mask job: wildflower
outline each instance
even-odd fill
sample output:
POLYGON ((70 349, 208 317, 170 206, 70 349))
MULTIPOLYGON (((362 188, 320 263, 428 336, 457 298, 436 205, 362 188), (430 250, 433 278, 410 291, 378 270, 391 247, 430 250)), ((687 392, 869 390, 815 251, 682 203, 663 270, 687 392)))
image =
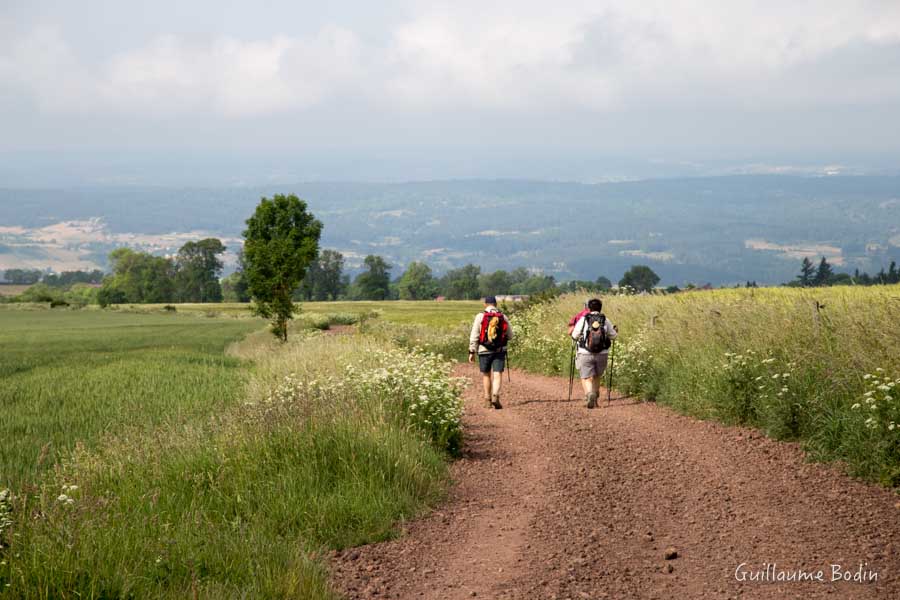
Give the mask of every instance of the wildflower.
POLYGON ((852 410, 855 410, 860 408, 860 403, 854 403, 851 407, 852 410))

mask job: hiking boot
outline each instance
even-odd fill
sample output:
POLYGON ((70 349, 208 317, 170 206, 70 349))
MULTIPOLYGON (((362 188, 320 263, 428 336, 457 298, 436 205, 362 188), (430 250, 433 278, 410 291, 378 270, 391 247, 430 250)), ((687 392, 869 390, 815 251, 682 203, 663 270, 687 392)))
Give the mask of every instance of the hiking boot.
POLYGON ((502 405, 500 401, 499 395, 496 394, 492 396, 491 403, 494 409, 502 409, 502 405))
POLYGON ((588 394, 587 407, 588 409, 592 409, 597 406, 597 402, 598 392, 592 392, 588 394))
POLYGON ((489 397, 485 397, 484 401, 486 409, 487 408, 493 408, 493 403, 491 398, 489 397))

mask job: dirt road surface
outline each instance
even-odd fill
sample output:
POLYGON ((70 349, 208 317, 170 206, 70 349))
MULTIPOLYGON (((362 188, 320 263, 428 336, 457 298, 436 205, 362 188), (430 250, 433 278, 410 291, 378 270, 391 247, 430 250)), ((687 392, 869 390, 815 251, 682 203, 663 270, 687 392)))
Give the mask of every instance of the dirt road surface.
POLYGON ((446 502, 424 518, 403 525, 398 539, 337 553, 331 563, 335 587, 349 598, 651 599, 730 598, 900 598, 900 495, 853 479, 831 466, 807 463, 797 445, 772 441, 754 431, 690 419, 654 404, 621 399, 589 412, 580 399, 566 402, 567 380, 513 372, 511 385, 505 382, 502 411, 483 408, 473 367, 462 365, 458 374, 471 377, 464 416, 467 439, 463 457, 452 465, 454 485, 446 502), (833 582, 833 565, 840 565, 840 573, 863 574, 867 582, 833 582), (821 581, 779 582, 778 577, 816 577, 821 570, 821 581))

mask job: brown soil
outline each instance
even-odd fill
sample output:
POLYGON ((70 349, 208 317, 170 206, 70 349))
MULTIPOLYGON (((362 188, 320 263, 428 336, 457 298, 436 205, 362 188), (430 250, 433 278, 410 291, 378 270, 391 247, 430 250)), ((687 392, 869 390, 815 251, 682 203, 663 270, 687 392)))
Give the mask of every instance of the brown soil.
MULTIPOLYGON (((589 412, 580 399, 566 402, 567 380, 514 372, 511 385, 504 382, 503 411, 483 408, 476 384, 469 387, 465 417, 467 440, 463 457, 450 467, 455 481, 447 502, 422 519, 405 525, 398 539, 345 551, 332 558, 334 586, 349 598, 559 598, 900 598, 900 497, 890 491, 852 479, 833 466, 807 463, 797 445, 772 441, 754 431, 690 419, 653 404, 620 399, 589 412), (736 581, 735 571, 742 562, 762 577, 822 571, 823 582, 736 581), (832 582, 832 563, 851 571, 877 572, 877 581, 866 583, 832 582)), ((475 380, 473 367, 464 365, 459 370, 475 380)))

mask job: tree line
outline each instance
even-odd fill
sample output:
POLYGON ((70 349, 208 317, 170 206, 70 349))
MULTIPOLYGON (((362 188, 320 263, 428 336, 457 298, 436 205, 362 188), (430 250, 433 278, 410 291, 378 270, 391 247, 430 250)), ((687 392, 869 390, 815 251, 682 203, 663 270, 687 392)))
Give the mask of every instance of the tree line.
MULTIPOLYGON (((362 264, 363 269, 353 278, 345 272, 345 260, 342 253, 327 248, 310 264, 302 281, 293 294, 294 301, 364 300, 427 300, 441 297, 453 300, 476 300, 488 295, 532 295, 550 292, 569 292, 579 290, 602 292, 612 289, 612 281, 603 275, 593 280, 576 280, 557 282, 554 276, 533 272, 523 267, 508 270, 484 271, 479 266, 470 263, 437 276, 428 264, 418 261, 411 262, 396 278, 392 276, 393 266, 383 256, 367 255, 362 264)), ((619 284, 640 291, 650 291, 660 279, 648 266, 636 265, 624 275, 619 284)), ((226 295, 233 295, 235 301, 249 301, 250 295, 242 269, 222 280, 226 295)))
POLYGON ((900 283, 900 272, 895 261, 891 261, 887 271, 882 267, 880 271, 873 276, 856 268, 853 274, 842 272, 835 272, 833 267, 823 255, 816 266, 808 257, 804 257, 801 264, 800 272, 794 280, 785 284, 791 287, 823 287, 839 285, 883 285, 900 283))
POLYGON ((56 304, 85 304, 96 303, 102 305, 129 303, 220 302, 224 299, 220 280, 223 264, 219 256, 225 252, 225 246, 216 237, 185 243, 174 257, 162 257, 124 247, 113 250, 109 255, 111 273, 105 274, 101 271, 71 271, 58 274, 44 274, 39 271, 7 270, 3 277, 10 283, 31 284, 31 287, 17 297, 18 301, 49 302, 56 304))
MULTIPOLYGON (((125 303, 228 302, 249 302, 251 295, 245 273, 243 252, 239 253, 239 269, 220 280, 223 265, 218 256, 226 249, 218 239, 211 238, 185 244, 175 257, 162 257, 126 248, 118 248, 109 254, 111 273, 76 271, 46 275, 39 271, 30 271, 27 277, 16 276, 15 282, 38 283, 20 300, 45 302, 58 301, 76 304, 97 303, 104 305, 125 303), (73 289, 74 284, 91 284, 73 289)), ((290 297, 296 301, 369 300, 427 300, 442 297, 454 300, 474 300, 489 295, 533 295, 551 292, 572 292, 580 290, 603 292, 610 290, 613 284, 609 278, 601 275, 594 280, 573 280, 558 283, 553 276, 533 272, 523 267, 510 270, 483 271, 480 266, 469 264, 437 276, 425 262, 411 262, 398 277, 392 277, 393 266, 383 256, 369 255, 363 260, 363 270, 353 277, 345 271, 345 257, 339 251, 324 249, 309 265, 303 278, 290 297)), ((636 265, 618 282, 639 291, 650 290, 660 279, 648 267, 636 265)))
POLYGON ((38 283, 42 283, 51 287, 69 287, 77 283, 100 284, 106 274, 99 269, 90 271, 78 270, 59 273, 48 273, 35 269, 7 269, 3 275, 3 281, 9 284, 24 285, 32 285, 38 283))

